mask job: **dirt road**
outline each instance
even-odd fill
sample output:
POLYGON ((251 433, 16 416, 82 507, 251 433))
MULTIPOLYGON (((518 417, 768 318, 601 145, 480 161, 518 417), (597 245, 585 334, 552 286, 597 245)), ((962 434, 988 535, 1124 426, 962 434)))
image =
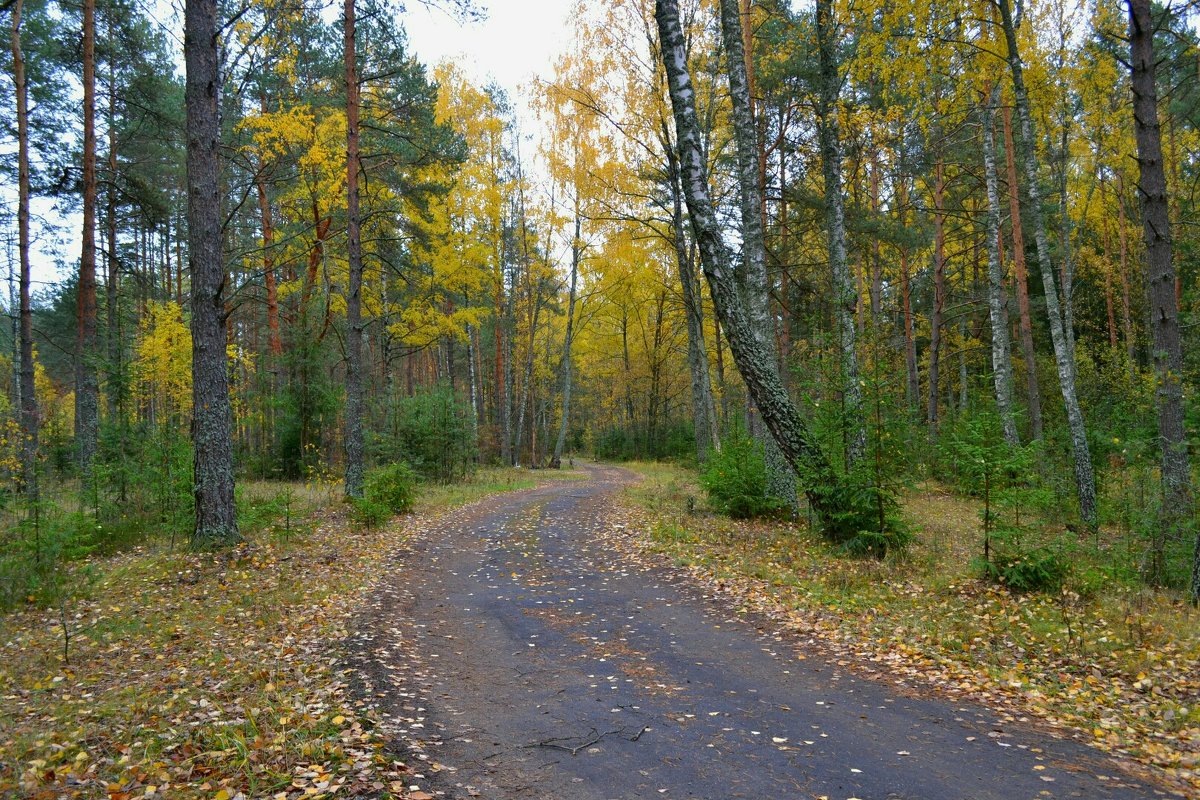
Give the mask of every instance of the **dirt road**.
POLYGON ((631 477, 621 469, 591 468, 591 478, 498 497, 465 510, 401 555, 360 624, 358 664, 374 697, 406 735, 425 742, 429 759, 447 767, 417 784, 456 797, 624 800, 635 798, 829 798, 835 800, 1032 800, 1044 798, 1147 799, 1164 794, 1130 779, 1098 752, 1032 729, 1010 725, 983 708, 941 699, 913 699, 882 683, 861 679, 807 648, 799 660, 791 645, 700 594, 671 572, 630 565, 611 549, 613 492, 631 477))

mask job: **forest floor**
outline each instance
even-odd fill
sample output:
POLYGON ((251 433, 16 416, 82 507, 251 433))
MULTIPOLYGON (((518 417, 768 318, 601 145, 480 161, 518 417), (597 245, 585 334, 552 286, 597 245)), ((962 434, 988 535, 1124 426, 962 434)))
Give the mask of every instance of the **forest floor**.
MULTIPOLYGON (((594 466, 586 483, 548 485, 467 507, 403 546, 353 625, 349 662, 364 681, 359 689, 391 732, 427 763, 428 793, 455 798, 604 800, 658 797, 733 798, 787 797, 814 800, 1012 800, 1078 797, 1130 800, 1187 793, 1178 777, 1144 769, 1081 742, 984 690, 983 680, 960 670, 950 693, 930 690, 928 659, 894 631, 877 644, 824 634, 824 607, 782 614, 771 603, 772 591, 732 565, 733 538, 767 539, 754 527, 725 528, 717 538, 684 534, 677 524, 689 488, 685 474, 667 467, 642 467, 643 481, 626 469, 594 466), (923 678, 901 688, 896 681, 910 675, 923 678), (722 578, 700 565, 718 563, 722 578), (664 546, 663 526, 675 531, 664 546)), ((804 539, 795 529, 776 532, 790 539, 804 539)), ((781 586, 790 567, 776 568, 781 586)))
POLYGON ((741 522, 710 514, 687 512, 704 497, 693 473, 660 463, 631 465, 643 478, 624 495, 638 529, 637 549, 648 558, 664 559, 687 571, 693 581, 744 611, 767 617, 775 625, 861 674, 928 694, 977 701, 1023 720, 1031 717, 1089 746, 1114 754, 1140 774, 1164 782, 1193 797, 1200 791, 1200 614, 1177 593, 1112 584, 1081 592, 1070 585, 1059 594, 1017 594, 980 580, 971 565, 981 543, 979 503, 931 483, 919 486, 906 497, 903 510, 917 538, 906 553, 881 562, 840 557, 802 525, 784 522, 741 522))
POLYGON ((0 618, 0 796, 129 798, 470 797, 863 797, 939 797, 935 789, 965 778, 978 790, 946 797, 1145 797, 1200 789, 1200 636, 1195 613, 1169 595, 1115 588, 1090 597, 1014 596, 979 582, 970 573, 978 519, 973 503, 928 485, 908 503, 920 538, 907 556, 881 563, 836 558, 810 533, 788 524, 742 523, 688 510, 700 495, 692 473, 662 465, 633 465, 641 480, 621 469, 578 475, 485 470, 470 484, 426 489, 416 513, 370 532, 351 527, 332 488, 297 488, 292 525, 271 525, 229 554, 194 554, 159 543, 86 563, 79 596, 54 608, 29 607, 0 618))
MULTIPOLYGON (((282 519, 230 552, 201 555, 157 542, 111 557, 76 564, 78 593, 54 608, 28 607, 0 618, 0 797, 57 798, 288 798, 320 796, 420 797, 421 769, 386 748, 375 714, 348 690, 349 676, 339 658, 350 615, 361 605, 387 556, 454 513, 455 508, 499 492, 536 486, 542 475, 516 470, 483 470, 471 483, 425 488, 414 513, 377 530, 357 530, 348 522, 336 488, 294 486, 291 524, 282 519)), ((251 487, 266 498, 279 484, 251 487)))

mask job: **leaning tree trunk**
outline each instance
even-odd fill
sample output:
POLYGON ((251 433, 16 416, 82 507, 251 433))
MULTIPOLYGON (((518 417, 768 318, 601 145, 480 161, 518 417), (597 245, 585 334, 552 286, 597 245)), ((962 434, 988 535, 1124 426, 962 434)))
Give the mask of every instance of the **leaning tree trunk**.
POLYGON ((185 23, 186 107, 189 259, 192 277, 193 395, 193 416, 195 524, 191 542, 195 548, 227 544, 240 540, 235 512, 231 408, 222 295, 225 276, 222 254, 221 198, 219 153, 220 135, 217 1, 213 0, 185 0, 185 23))
POLYGON ((710 450, 719 449, 718 423, 713 402, 701 304, 701 294, 694 271, 694 258, 685 240, 682 189, 680 185, 678 156, 669 135, 664 134, 662 144, 666 153, 672 199, 672 238, 683 295, 688 337, 688 361, 690 375, 695 442, 698 464, 706 464, 710 450))
POLYGON ((836 39, 831 0, 817 0, 815 6, 819 70, 818 135, 822 159, 830 267, 832 273, 835 319, 838 334, 845 414, 848 425, 847 465, 852 466, 861 459, 866 447, 866 431, 861 418, 861 392, 858 374, 856 330, 854 317, 857 295, 847 260, 844 203, 842 187, 842 157, 837 105, 840 88, 836 59, 836 39))
POLYGON ((19 351, 20 355, 19 392, 20 399, 22 488, 31 502, 36 504, 38 497, 37 462, 39 422, 35 391, 35 372, 33 360, 33 333, 30 289, 31 281, 30 258, 30 183, 28 105, 28 93, 21 37, 23 0, 16 0, 12 9, 11 30, 12 74, 16 104, 18 151, 18 251, 20 270, 19 351))
POLYGON ((1090 526, 1097 525, 1095 483, 1084 417, 1076 394, 1074 365, 1070 361, 1069 344, 1065 336, 1054 272, 1051 261, 1047 227, 1042 214, 1040 189, 1029 100, 1024 81, 1023 68, 1016 37, 1016 29, 1008 0, 999 0, 1002 23, 1008 49, 1008 61, 1012 77, 1015 103, 1021 134, 1018 149, 1024 168, 1029 198, 1029 212, 1034 231, 1039 267, 1042 274, 1047 311, 1059 378, 1072 444, 1077 488, 1081 517, 1090 526))
POLYGON ((995 87, 988 93, 983 120, 983 154, 987 200, 988 297, 992 339, 992 361, 997 409, 1001 418, 1005 440, 1011 445, 1017 445, 1019 441, 1013 410, 1012 362, 1004 276, 1000 258, 1000 206, 995 147, 994 117, 999 88, 995 87))
MULTIPOLYGON (((1147 265, 1146 277, 1153 345, 1152 359, 1155 370, 1159 436, 1161 445, 1164 527, 1174 528, 1189 517, 1193 500, 1185 426, 1182 384, 1183 361, 1176 292, 1176 272, 1173 264, 1172 241, 1157 103, 1156 68, 1153 40, 1154 31, 1150 0, 1129 0, 1131 82, 1134 98, 1134 117, 1140 178, 1138 192, 1141 201, 1147 265)), ((1190 595, 1193 602, 1200 602, 1200 540, 1198 536, 1194 555, 1190 595)))
POLYGON ((685 45, 676 0, 657 0, 655 16, 662 44, 662 54, 676 126, 683 188, 693 232, 716 311, 747 389, 760 411, 763 420, 792 468, 807 479, 807 493, 811 507, 823 524, 831 524, 846 499, 841 482, 789 397, 779 375, 774 354, 764 348, 742 300, 730 266, 732 261, 709 195, 707 170, 701 150, 700 129, 695 107, 696 96, 687 65, 685 45))
POLYGON ((95 0, 84 0, 82 56, 83 78, 83 215, 82 248, 79 274, 77 307, 78 327, 75 358, 75 433, 78 464, 85 486, 90 486, 92 467, 98 441, 97 316, 96 254, 95 234, 97 199, 95 115, 95 0))
POLYGON ((361 291, 363 274, 359 208, 358 180, 360 167, 359 150, 359 104, 356 59, 355 0, 344 0, 344 54, 347 101, 347 249, 349 273, 347 303, 347 361, 345 425, 345 448, 346 454, 345 491, 346 497, 362 497, 364 476, 363 407, 361 291))
POLYGON ((574 316, 575 310, 578 272, 581 255, 580 247, 581 219, 577 210, 576 214, 571 266, 568 306, 561 367, 562 383, 562 408, 560 424, 550 466, 555 469, 560 468, 562 455, 564 450, 569 426, 570 405, 572 388, 572 375, 571 354, 574 332, 574 316))

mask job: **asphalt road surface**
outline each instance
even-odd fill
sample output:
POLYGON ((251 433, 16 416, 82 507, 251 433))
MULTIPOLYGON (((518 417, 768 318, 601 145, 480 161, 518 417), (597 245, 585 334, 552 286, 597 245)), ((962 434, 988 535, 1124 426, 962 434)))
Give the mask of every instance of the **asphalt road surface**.
POLYGON ((424 790, 457 798, 589 800, 648 798, 814 798, 874 800, 1021 800, 1079 798, 1132 800, 1170 795, 1124 774, 1106 755, 960 701, 909 696, 882 682, 860 678, 808 646, 797 660, 795 646, 695 589, 670 571, 631 565, 613 550, 612 496, 631 476, 620 469, 596 467, 587 481, 567 481, 491 499, 450 517, 398 558, 360 624, 358 666, 369 692, 406 737, 424 742, 429 762, 446 767, 415 782, 424 790))

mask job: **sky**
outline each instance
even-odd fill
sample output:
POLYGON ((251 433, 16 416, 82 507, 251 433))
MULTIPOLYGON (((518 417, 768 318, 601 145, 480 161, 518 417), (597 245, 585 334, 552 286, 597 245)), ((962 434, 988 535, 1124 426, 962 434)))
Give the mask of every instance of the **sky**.
POLYGON ((487 16, 481 22, 460 23, 444 12, 411 0, 402 19, 413 49, 419 58, 431 67, 446 58, 458 62, 473 82, 485 85, 493 80, 507 91, 514 102, 519 103, 518 90, 535 75, 548 75, 555 57, 563 47, 568 36, 567 16, 573 4, 567 0, 479 0, 476 4, 486 10, 487 16))

